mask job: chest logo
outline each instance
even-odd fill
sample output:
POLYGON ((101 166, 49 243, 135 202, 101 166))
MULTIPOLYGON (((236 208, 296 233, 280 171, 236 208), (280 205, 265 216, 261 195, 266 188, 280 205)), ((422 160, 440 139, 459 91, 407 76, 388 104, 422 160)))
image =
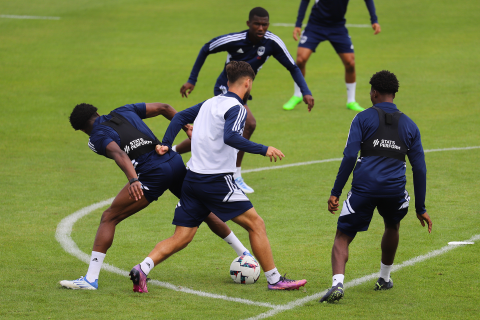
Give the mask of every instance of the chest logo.
POLYGON ((257 53, 260 57, 261 56, 265 53, 265 48, 264 46, 260 46, 257 51, 257 53))
POLYGON ((237 53, 243 53, 245 52, 241 49, 243 48, 241 48, 237 50, 237 53))

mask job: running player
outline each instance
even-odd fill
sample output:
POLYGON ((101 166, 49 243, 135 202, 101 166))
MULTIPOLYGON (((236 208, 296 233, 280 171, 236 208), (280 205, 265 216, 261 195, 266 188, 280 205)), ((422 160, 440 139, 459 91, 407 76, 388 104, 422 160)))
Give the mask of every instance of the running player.
MULTIPOLYGON (((306 71, 306 64, 310 56, 316 49, 319 43, 326 40, 330 42, 339 56, 343 63, 345 68, 345 77, 347 92, 347 108, 356 111, 361 111, 365 110, 355 101, 356 81, 354 48, 351 40, 345 25, 346 22, 345 17, 349 0, 315 0, 315 4, 313 5, 308 23, 304 31, 302 33, 302 23, 310 0, 301 0, 301 2, 293 34, 293 37, 297 42, 301 33, 300 41, 298 46, 296 62, 305 77, 306 71)), ((376 36, 381 30, 376 14, 373 0, 365 0, 370 16, 371 24, 376 36)), ((295 83, 294 96, 282 107, 286 110, 292 110, 302 100, 300 88, 295 83)))
MULTIPOLYGON (((90 136, 88 145, 93 152, 114 160, 124 173, 129 181, 117 195, 109 208, 103 212, 101 220, 95 239, 88 269, 86 276, 71 281, 67 280, 59 281, 61 285, 68 288, 94 290, 98 289, 98 277, 107 251, 113 242, 116 225, 125 219, 141 210, 157 199, 168 189, 176 196, 180 197, 182 185, 186 170, 180 155, 172 151, 160 156, 154 150, 158 140, 142 119, 163 115, 166 119, 171 120, 176 112, 170 105, 161 103, 141 103, 131 104, 115 109, 108 115, 100 116, 97 112, 97 108, 91 105, 83 103, 76 106, 70 116, 70 123, 75 130, 80 130, 90 136)), ((232 246, 238 255, 249 254, 227 225, 211 213, 205 221, 214 232, 232 246)), ((182 128, 191 136, 191 125, 186 125, 182 128)))
MULTIPOLYGON (((223 35, 215 38, 204 45, 200 51, 187 82, 181 87, 180 91, 183 97, 187 97, 194 90, 198 75, 208 55, 224 51, 228 52, 226 64, 230 61, 244 61, 250 63, 256 75, 269 57, 273 56, 291 73, 292 77, 299 88, 300 96, 303 96, 303 100, 308 106, 309 111, 314 107, 314 100, 301 72, 295 63, 282 40, 274 34, 268 31, 269 23, 269 14, 264 8, 256 7, 250 11, 247 23, 249 29, 240 32, 223 35)), ((255 191, 245 183, 241 174, 241 165, 244 155, 244 151, 239 151, 237 157, 234 177, 237 184, 245 193, 252 193, 255 191)), ((243 137, 249 140, 256 127, 256 121, 245 101, 245 107, 248 113, 243 137)), ((214 94, 217 95, 227 92, 228 88, 226 71, 225 67, 218 78, 214 88, 214 94)), ((186 140, 173 149, 182 152, 190 151, 190 141, 186 140)))
POLYGON ((358 232, 367 231, 375 208, 384 219, 385 229, 381 244, 382 252, 380 274, 375 286, 375 290, 391 289, 393 285, 390 274, 399 240, 399 232, 400 222, 408 212, 410 197, 405 187, 406 183, 405 173, 406 169, 405 155, 409 159, 413 172, 416 214, 422 225, 428 224, 428 233, 432 228, 432 222, 425 208, 426 182, 426 167, 419 129, 411 119, 397 109, 393 101, 399 86, 396 76, 388 71, 380 71, 372 76, 370 81, 371 87, 370 95, 373 107, 361 112, 353 119, 344 153, 344 157, 340 166, 337 177, 328 202, 328 210, 333 214, 338 210, 339 198, 352 170, 355 167, 351 190, 344 202, 338 221, 336 234, 332 251, 332 263, 333 279, 332 288, 321 298, 320 302, 335 302, 344 296, 343 287, 345 267, 348 258, 348 247, 358 232), (360 156, 357 160, 357 155, 360 150, 360 156))
POLYGON ((276 161, 277 157, 281 160, 284 156, 280 150, 252 142, 242 137, 247 114, 244 104, 248 99, 255 73, 247 62, 239 61, 232 61, 225 66, 229 85, 229 91, 198 104, 179 113, 172 120, 165 134, 160 153, 168 151, 182 126, 194 121, 194 129, 192 139, 192 156, 187 164, 188 170, 182 188, 182 195, 176 208, 173 224, 177 225, 173 236, 157 244, 145 260, 133 268, 130 273, 134 292, 148 292, 146 284, 147 275, 153 267, 187 246, 193 238, 200 224, 212 211, 223 221, 232 220, 248 231, 253 252, 258 260, 267 278, 269 290, 288 290, 297 289, 305 284, 306 280, 293 281, 280 276, 275 266, 263 219, 257 213, 246 195, 238 188, 233 179, 237 150, 243 150, 247 152, 267 156, 276 161))

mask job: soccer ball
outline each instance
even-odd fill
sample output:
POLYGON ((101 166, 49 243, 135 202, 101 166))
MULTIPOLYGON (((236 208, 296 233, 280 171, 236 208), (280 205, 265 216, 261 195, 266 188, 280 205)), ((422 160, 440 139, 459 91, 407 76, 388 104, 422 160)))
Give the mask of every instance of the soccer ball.
POLYGON ((255 283, 258 279, 260 275, 260 267, 257 261, 252 257, 247 255, 243 255, 234 259, 230 267, 230 273, 231 277, 235 283, 244 284, 251 284, 255 283))

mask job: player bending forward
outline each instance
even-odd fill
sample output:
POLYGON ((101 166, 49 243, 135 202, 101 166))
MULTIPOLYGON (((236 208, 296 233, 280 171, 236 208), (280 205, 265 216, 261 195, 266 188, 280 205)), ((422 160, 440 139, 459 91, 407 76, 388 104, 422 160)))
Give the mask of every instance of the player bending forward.
POLYGON ((267 156, 276 161, 277 157, 281 160, 284 156, 280 150, 252 142, 242 137, 247 111, 243 105, 248 99, 255 73, 247 62, 231 61, 226 67, 229 86, 229 92, 214 97, 176 114, 166 131, 162 147, 158 147, 160 155, 169 149, 182 126, 194 122, 194 129, 192 137, 192 155, 187 165, 189 169, 183 183, 180 201, 176 207, 173 223, 176 228, 173 236, 157 244, 145 260, 133 268, 130 273, 134 292, 147 292, 146 279, 150 270, 173 254, 185 248, 192 240, 200 224, 213 212, 223 221, 232 220, 248 231, 253 252, 260 264, 267 278, 269 290, 292 290, 305 285, 306 280, 290 280, 280 275, 275 266, 263 219, 258 215, 246 195, 238 188, 233 179, 237 150, 267 156))
POLYGON ((320 302, 335 302, 344 296, 343 287, 345 267, 348 258, 348 247, 358 232, 368 230, 375 207, 384 220, 385 230, 381 244, 382 253, 381 260, 380 276, 375 286, 375 290, 384 290, 393 288, 393 282, 390 277, 390 273, 398 246, 400 222, 408 212, 410 197, 405 188, 406 180, 405 174, 406 168, 405 156, 408 156, 413 172, 416 214, 423 227, 427 221, 429 234, 432 228, 432 222, 425 209, 426 179, 426 167, 419 129, 411 119, 397 109, 393 101, 399 86, 396 76, 388 71, 382 71, 373 75, 370 81, 371 87, 370 95, 373 107, 358 114, 352 121, 343 159, 328 203, 328 210, 333 214, 338 210, 340 194, 355 165, 352 188, 344 202, 338 221, 336 234, 332 251, 332 263, 333 279, 332 288, 321 298, 320 302), (361 156, 356 159, 359 150, 361 156))
MULTIPOLYGON (((83 103, 76 106, 70 116, 70 123, 75 130, 80 130, 90 136, 88 144, 92 151, 98 154, 114 160, 126 176, 129 181, 114 199, 110 207, 103 212, 94 243, 88 270, 85 276, 75 280, 66 280, 60 281, 61 285, 68 288, 94 290, 98 289, 98 277, 107 251, 113 242, 116 225, 125 219, 141 210, 157 199, 168 189, 176 196, 180 197, 182 184, 187 170, 180 155, 172 151, 160 156, 155 151, 155 146, 160 143, 142 119, 163 115, 167 119, 171 120, 176 112, 170 105, 161 103, 141 103, 131 104, 115 109, 108 115, 100 116, 97 112, 97 108, 91 105, 83 103)), ((214 215, 210 213, 205 221, 214 232, 232 246, 238 255, 245 254, 246 249, 231 231, 228 226, 214 215)), ((183 128, 191 136, 191 125, 183 128)))

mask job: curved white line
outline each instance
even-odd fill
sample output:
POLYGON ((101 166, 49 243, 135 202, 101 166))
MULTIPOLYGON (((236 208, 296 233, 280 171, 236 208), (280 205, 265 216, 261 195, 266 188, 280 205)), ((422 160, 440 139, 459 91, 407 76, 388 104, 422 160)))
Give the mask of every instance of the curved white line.
MULTIPOLYGON (((61 220, 57 227, 55 237, 65 251, 80 260, 88 264, 90 259, 89 255, 80 250, 71 237, 72 228, 76 221, 95 210, 103 207, 112 203, 114 198, 111 198, 88 206, 77 211, 61 220)), ((273 309, 268 312, 264 313, 250 319, 259 319, 269 317, 281 311, 290 309, 320 297, 327 291, 318 293, 308 297, 293 301, 285 305, 277 305, 253 301, 245 299, 229 297, 225 295, 221 295, 180 287, 169 283, 151 279, 150 283, 177 291, 188 293, 211 298, 271 308, 273 309)), ((246 170, 242 172, 254 172, 298 166, 329 162, 342 160, 342 158, 333 158, 329 159, 303 162, 272 167, 268 167, 246 170)), ((450 249, 443 248, 424 255, 429 257, 420 256, 393 267, 393 270, 397 270, 409 265, 419 262, 457 247, 458 246, 446 246, 450 249), (441 253, 432 254, 439 251, 441 253)), ((108 264, 104 262, 102 269, 127 277, 129 276, 129 272, 108 264)), ((472 147, 455 148, 433 149, 423 151, 426 152, 453 151, 462 150, 479 149, 480 146, 470 146, 472 147)), ((354 286, 369 280, 378 275, 378 272, 367 276, 354 280, 346 284, 346 286, 354 286)), ((480 239, 479 234, 468 241, 471 241, 480 239)))

